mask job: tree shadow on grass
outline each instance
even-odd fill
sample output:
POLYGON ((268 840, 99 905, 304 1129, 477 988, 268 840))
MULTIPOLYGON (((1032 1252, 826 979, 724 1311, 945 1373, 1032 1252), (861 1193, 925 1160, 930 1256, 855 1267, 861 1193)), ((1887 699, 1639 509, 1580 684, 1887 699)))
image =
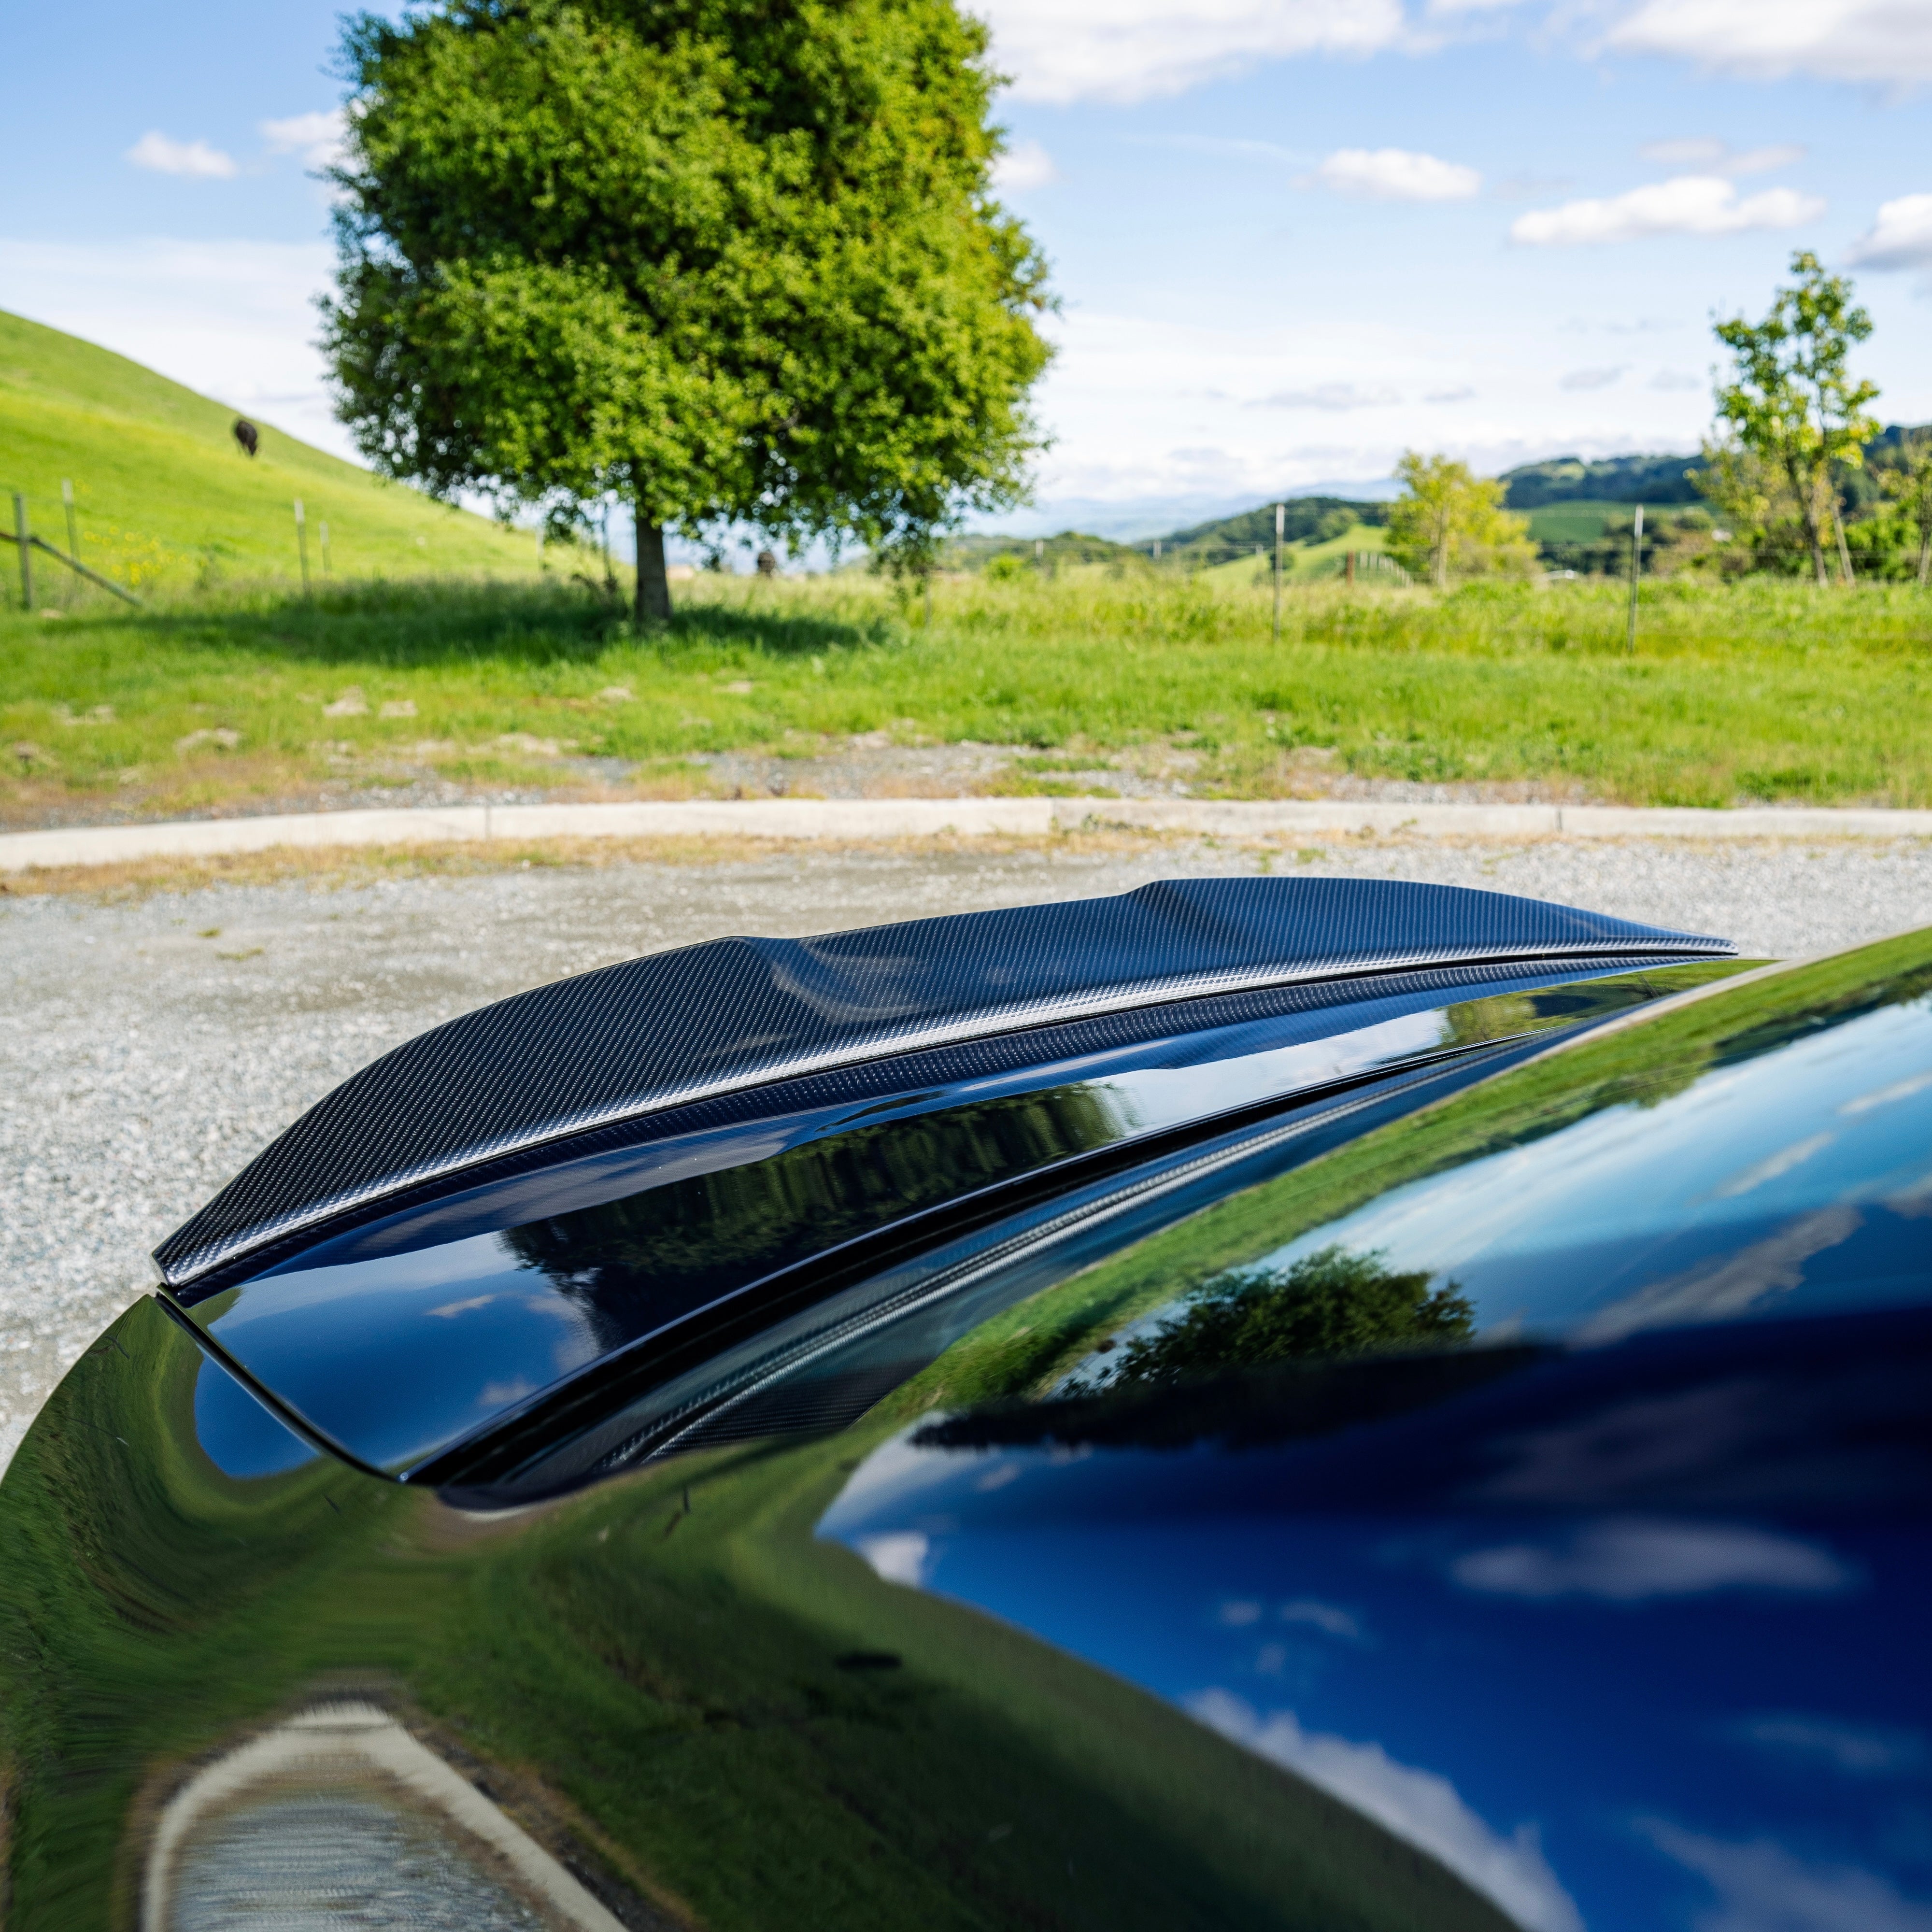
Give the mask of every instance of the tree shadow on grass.
POLYGON ((835 650, 884 647, 899 640, 902 628, 884 610, 854 619, 810 611, 770 610, 707 603, 693 604, 676 612, 665 638, 671 647, 703 641, 734 650, 750 650, 776 657, 818 656, 835 650))
POLYGON ((160 645, 238 650, 308 664, 439 669, 484 662, 531 668, 596 661, 614 645, 632 639, 670 655, 708 649, 792 658, 886 644, 895 633, 886 619, 852 620, 818 614, 700 604, 678 612, 667 628, 634 634, 621 607, 578 581, 536 584, 382 580, 320 590, 312 596, 242 594, 106 618, 114 630, 136 629, 160 645))

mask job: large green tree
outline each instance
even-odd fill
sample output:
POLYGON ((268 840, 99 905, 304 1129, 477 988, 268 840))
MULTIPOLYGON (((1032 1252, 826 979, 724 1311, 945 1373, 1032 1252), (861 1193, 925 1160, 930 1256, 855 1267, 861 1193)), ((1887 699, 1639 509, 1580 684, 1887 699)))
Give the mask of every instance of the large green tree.
POLYGON ((615 492, 637 513, 639 619, 668 615, 663 533, 745 520, 781 538, 849 533, 878 548, 921 547, 965 510, 1015 502, 1039 438, 1027 398, 1050 354, 1034 322, 1050 300, 1040 254, 989 188, 1000 135, 990 123, 986 30, 946 0, 446 0, 395 20, 364 14, 346 27, 350 148, 338 170, 340 279, 325 321, 341 416, 377 466, 441 494, 476 490, 567 521, 615 492))
POLYGON ((1864 446, 1880 429, 1868 407, 1880 393, 1875 384, 1851 378, 1850 352, 1873 332, 1869 314, 1855 304, 1849 280, 1826 273, 1816 254, 1800 250, 1791 258, 1793 284, 1776 291, 1770 310, 1760 322, 1739 316, 1716 323, 1714 332, 1733 356, 1733 370, 1716 388, 1718 420, 1741 449, 1780 478, 1801 519, 1816 583, 1828 581, 1825 547, 1828 535, 1834 538, 1847 580, 1852 571, 1834 479, 1837 472, 1862 466, 1864 446))

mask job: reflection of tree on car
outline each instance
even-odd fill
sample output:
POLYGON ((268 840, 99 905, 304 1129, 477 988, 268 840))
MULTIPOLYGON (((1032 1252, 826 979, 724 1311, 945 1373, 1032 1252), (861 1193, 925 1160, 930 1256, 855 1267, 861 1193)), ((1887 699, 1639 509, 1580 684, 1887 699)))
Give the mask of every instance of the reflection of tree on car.
POLYGON ((1352 1356, 1392 1349, 1459 1345, 1474 1333, 1474 1310, 1452 1281, 1431 1291, 1430 1271, 1393 1272, 1376 1253, 1357 1254, 1331 1244, 1277 1270, 1263 1268, 1228 1270, 1188 1290, 1179 1312, 1159 1329, 1127 1341, 1105 1379, 1108 1385, 1149 1384, 1231 1367, 1303 1358, 1352 1356))
POLYGON ((1118 1139, 1130 1125, 1106 1090, 1078 1084, 987 1101, 910 1118, 899 1115, 800 1146, 770 1158, 676 1180, 609 1203, 532 1222, 505 1233, 507 1246, 585 1309, 609 1346, 638 1331, 636 1304, 644 1298, 668 1313, 693 1305, 922 1208, 1118 1139))

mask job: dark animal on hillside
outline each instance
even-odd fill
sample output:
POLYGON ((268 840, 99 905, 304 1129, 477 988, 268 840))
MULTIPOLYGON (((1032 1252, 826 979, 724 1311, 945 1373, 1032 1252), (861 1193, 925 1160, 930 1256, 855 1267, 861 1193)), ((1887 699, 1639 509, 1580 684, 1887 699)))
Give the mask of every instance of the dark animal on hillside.
POLYGON ((260 436, 256 426, 246 418, 238 418, 233 426, 232 434, 238 444, 246 454, 252 459, 258 454, 260 436))

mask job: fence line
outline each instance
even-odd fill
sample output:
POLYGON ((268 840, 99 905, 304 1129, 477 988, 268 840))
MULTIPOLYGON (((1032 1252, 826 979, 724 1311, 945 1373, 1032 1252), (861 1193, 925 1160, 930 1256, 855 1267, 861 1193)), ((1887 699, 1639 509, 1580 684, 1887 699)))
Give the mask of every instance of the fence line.
MULTIPOLYGON (((26 534, 21 555, 22 608, 33 609, 31 552, 38 549, 71 570, 136 608, 143 607, 143 600, 59 549, 36 534, 26 534)), ((22 536, 0 530, 0 539, 19 547, 22 544, 22 536)), ((24 511, 16 518, 20 531, 26 531, 24 511)))

